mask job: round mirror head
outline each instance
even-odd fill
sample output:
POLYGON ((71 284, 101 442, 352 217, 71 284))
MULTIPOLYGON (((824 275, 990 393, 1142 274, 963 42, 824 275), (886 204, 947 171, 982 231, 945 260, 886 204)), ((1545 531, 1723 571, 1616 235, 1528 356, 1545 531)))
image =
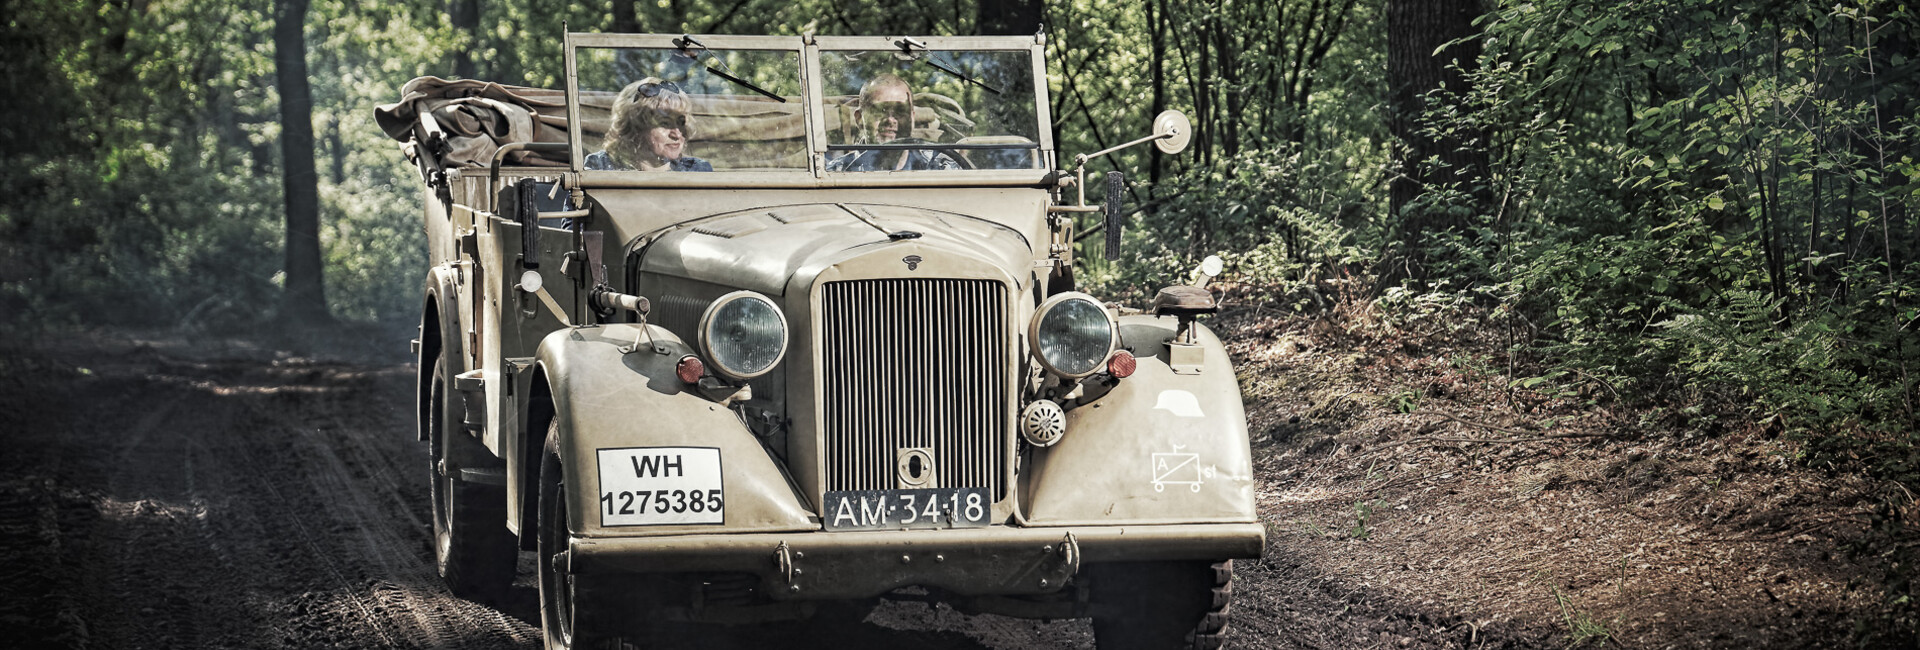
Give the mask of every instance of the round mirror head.
POLYGON ((1164 154, 1173 155, 1182 152, 1192 140, 1192 126, 1190 120, 1178 110, 1167 110, 1158 115, 1153 122, 1154 133, 1162 137, 1154 141, 1154 146, 1164 154))
POLYGON ((1203 261, 1200 268, 1203 273, 1210 278, 1219 276, 1223 270, 1223 261, 1218 255, 1209 255, 1203 261))
POLYGON ((529 293, 537 293, 543 287, 543 277, 536 271, 528 270, 523 273, 517 286, 523 291, 529 293))

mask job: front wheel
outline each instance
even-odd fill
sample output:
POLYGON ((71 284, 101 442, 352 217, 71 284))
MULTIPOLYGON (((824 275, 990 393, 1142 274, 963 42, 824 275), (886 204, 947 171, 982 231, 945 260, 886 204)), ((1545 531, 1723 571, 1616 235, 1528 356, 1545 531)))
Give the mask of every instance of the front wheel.
POLYGON ((1213 650, 1223 646, 1231 599, 1232 561, 1212 562, 1117 563, 1090 566, 1087 570, 1093 600, 1099 608, 1093 621, 1096 644, 1101 650, 1163 650, 1174 649, 1213 650))

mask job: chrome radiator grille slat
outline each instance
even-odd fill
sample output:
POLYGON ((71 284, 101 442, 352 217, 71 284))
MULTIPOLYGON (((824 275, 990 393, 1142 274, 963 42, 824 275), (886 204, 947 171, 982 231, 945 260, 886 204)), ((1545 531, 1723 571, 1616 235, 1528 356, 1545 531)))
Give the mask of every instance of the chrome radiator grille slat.
POLYGON ((1008 441, 1007 309, 1004 285, 988 280, 930 279, 832 281, 822 286, 820 317, 825 490, 896 489, 896 458, 900 448, 932 448, 935 477, 941 487, 989 487, 996 501, 1005 496, 1005 466, 1008 441))

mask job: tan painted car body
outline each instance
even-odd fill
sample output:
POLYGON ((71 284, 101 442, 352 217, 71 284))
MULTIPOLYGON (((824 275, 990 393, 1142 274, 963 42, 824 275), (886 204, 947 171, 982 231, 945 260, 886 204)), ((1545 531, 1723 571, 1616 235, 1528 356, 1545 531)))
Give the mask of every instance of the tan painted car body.
MULTIPOLYGON (((542 444, 551 424, 558 433, 572 531, 568 570, 581 577, 581 594, 635 573, 730 572, 754 575, 764 596, 775 601, 871 597, 905 585, 922 585, 961 595, 1014 596, 1057 593, 1085 562, 1218 559, 1259 556, 1265 539, 1255 511, 1248 436, 1236 378, 1220 340, 1196 324, 1201 367, 1176 373, 1169 353, 1177 319, 1144 315, 1119 316, 1119 346, 1136 356, 1139 369, 1127 379, 1093 382, 1069 402, 1065 437, 1049 448, 1022 443, 1017 418, 1039 374, 1025 338, 1041 299, 1071 289, 1071 213, 1049 209, 1069 202, 1065 174, 1043 170, 846 174, 811 172, 659 174, 510 167, 452 171, 446 192, 424 192, 430 259, 421 350, 423 371, 436 354, 454 364, 457 416, 494 457, 451 459, 458 464, 505 471, 508 529, 531 540, 542 444), (959 343, 1001 368, 1004 496, 992 503, 989 527, 827 532, 819 506, 826 487, 822 417, 822 287, 841 279, 983 279, 1004 294, 1005 316, 953 313, 954 319, 979 319, 987 333, 959 343), (637 447, 706 447, 719 449, 726 502, 722 524, 610 527, 600 526, 596 450, 637 447), (693 340, 699 311, 714 297, 739 289, 765 294, 785 312, 789 344, 780 365, 751 382, 753 397, 739 405, 680 381, 674 371, 681 357, 701 354, 693 340), (578 228, 544 226, 533 257, 524 256, 513 183, 525 177, 553 180, 582 207, 570 216, 578 228), (651 300, 644 324, 630 313, 605 318, 590 306, 596 261, 612 289, 651 300), (751 430, 741 415, 765 413, 782 422, 777 435, 751 430), (528 271, 540 275, 539 290, 525 291, 528 271)), ((930 47, 1020 49, 1044 51, 1035 37, 928 39, 930 47)), ((886 39, 789 39, 817 78, 812 48, 874 46, 886 39)), ((570 35, 571 44, 662 45, 670 36, 570 35)), ((710 47, 788 47, 775 37, 711 37, 710 47)), ((1055 158, 1048 127, 1039 145, 1050 169, 1055 158)))

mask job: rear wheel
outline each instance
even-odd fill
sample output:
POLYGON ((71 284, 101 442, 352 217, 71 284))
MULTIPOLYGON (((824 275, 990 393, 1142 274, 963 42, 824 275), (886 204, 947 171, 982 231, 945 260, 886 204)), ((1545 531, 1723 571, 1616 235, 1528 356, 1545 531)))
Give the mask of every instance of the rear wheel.
POLYGON ((458 420, 449 398, 446 363, 437 360, 430 381, 427 408, 423 409, 428 435, 435 555, 439 573, 456 595, 476 601, 497 602, 506 594, 514 578, 517 543, 505 526, 505 493, 502 487, 459 480, 457 461, 483 452, 478 442, 461 432, 448 432, 447 423, 458 420))
POLYGON ((1087 567, 1093 601, 1101 607, 1093 621, 1096 644, 1102 650, 1166 650, 1172 648, 1210 650, 1222 647, 1228 619, 1231 596, 1232 562, 1226 561, 1216 563, 1200 562, 1118 563, 1087 567))

